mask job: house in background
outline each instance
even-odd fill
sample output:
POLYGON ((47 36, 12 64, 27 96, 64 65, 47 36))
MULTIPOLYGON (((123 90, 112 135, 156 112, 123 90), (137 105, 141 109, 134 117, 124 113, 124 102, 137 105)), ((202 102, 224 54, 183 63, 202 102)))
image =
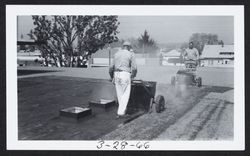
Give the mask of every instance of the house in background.
POLYGON ((42 61, 40 49, 39 51, 36 47, 36 46, 43 43, 36 42, 33 40, 27 40, 21 39, 17 41, 17 66, 25 66, 29 65, 36 66, 40 66, 40 63, 37 61, 42 61))
POLYGON ((234 45, 205 45, 200 58, 201 60, 201 62, 200 62, 202 66, 206 66, 223 67, 233 67, 234 63, 234 45))
POLYGON ((100 49, 93 54, 92 55, 90 60, 88 61, 90 61, 90 65, 91 67, 98 66, 109 66, 110 61, 112 61, 114 54, 120 49, 118 48, 111 48, 113 49, 103 48, 105 49, 100 49))
POLYGON ((161 53, 162 55, 162 65, 175 65, 179 66, 182 65, 181 62, 181 57, 180 59, 181 54, 178 50, 174 49, 170 51, 166 53, 167 52, 163 52, 161 53))

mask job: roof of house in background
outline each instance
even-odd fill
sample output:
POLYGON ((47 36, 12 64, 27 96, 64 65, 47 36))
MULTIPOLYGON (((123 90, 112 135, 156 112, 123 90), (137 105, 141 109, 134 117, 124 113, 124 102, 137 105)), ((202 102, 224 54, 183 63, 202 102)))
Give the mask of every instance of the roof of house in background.
POLYGON ((181 53, 177 50, 175 49, 172 50, 168 52, 163 54, 163 56, 168 57, 179 57, 181 53))
POLYGON ((232 53, 233 52, 234 54, 234 45, 223 45, 225 46, 219 45, 205 45, 203 50, 202 53, 201 58, 234 58, 234 55, 222 55, 219 53, 224 52, 228 52, 232 53))
POLYGON ((45 44, 45 42, 42 42, 38 41, 40 42, 30 39, 21 39, 17 40, 17 45, 34 45, 45 44))
POLYGON ((21 50, 17 52, 17 56, 40 56, 41 55, 41 51, 39 50, 37 50, 30 52, 31 51, 27 52, 23 50, 21 50))

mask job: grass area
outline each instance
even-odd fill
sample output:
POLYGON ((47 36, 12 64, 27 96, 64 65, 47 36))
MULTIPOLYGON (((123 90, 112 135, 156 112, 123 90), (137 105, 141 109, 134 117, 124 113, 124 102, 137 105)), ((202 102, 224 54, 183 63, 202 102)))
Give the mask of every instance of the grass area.
POLYGON ((48 77, 37 77, 18 79, 18 138, 22 140, 86 140, 95 139, 115 129, 123 120, 115 120, 116 114, 116 107, 109 109, 104 113, 100 113, 100 111, 94 110, 91 116, 78 121, 59 116, 59 111, 65 108, 74 106, 87 107, 89 101, 99 98, 114 99, 114 93, 113 86, 110 82, 103 80, 77 78, 63 77, 50 76, 48 77))
POLYGON ((164 95, 167 103, 167 110, 160 114, 153 113, 144 115, 130 123, 126 123, 124 130, 115 130, 122 120, 115 120, 116 112, 116 108, 115 107, 105 113, 93 112, 93 116, 88 117, 82 120, 74 121, 63 118, 59 116, 59 111, 65 108, 74 106, 87 107, 89 101, 102 98, 105 99, 115 99, 115 92, 113 84, 107 80, 83 78, 56 76, 45 76, 41 77, 35 77, 18 79, 18 138, 22 140, 95 140, 105 135, 110 136, 106 138, 113 139, 121 138, 128 139, 150 139, 164 130, 168 124, 175 121, 178 117, 182 115, 200 100, 205 95, 212 91, 222 92, 231 88, 207 86, 201 88, 191 87, 180 96, 177 89, 165 84, 158 84, 157 87, 156 95, 164 95))
POLYGON ((41 73, 54 72, 56 71, 39 70, 17 70, 17 74, 18 76, 27 75, 36 74, 41 73))

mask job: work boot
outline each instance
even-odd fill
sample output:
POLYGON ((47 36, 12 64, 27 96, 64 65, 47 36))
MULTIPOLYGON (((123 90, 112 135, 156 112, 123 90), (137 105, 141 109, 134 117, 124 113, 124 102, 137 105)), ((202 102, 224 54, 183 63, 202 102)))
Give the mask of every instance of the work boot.
POLYGON ((127 118, 131 115, 127 114, 124 114, 126 115, 117 115, 116 118, 117 119, 127 118))

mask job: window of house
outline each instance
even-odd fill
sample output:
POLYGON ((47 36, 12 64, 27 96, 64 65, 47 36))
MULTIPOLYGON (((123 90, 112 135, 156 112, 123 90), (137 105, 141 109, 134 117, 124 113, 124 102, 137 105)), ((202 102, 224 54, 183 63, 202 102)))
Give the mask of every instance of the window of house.
POLYGON ((221 52, 218 54, 223 55, 234 55, 234 52, 221 52))

